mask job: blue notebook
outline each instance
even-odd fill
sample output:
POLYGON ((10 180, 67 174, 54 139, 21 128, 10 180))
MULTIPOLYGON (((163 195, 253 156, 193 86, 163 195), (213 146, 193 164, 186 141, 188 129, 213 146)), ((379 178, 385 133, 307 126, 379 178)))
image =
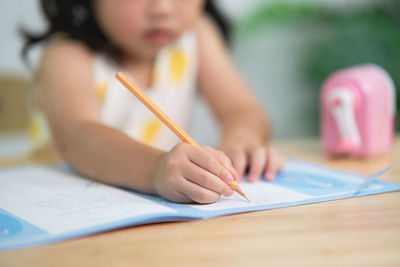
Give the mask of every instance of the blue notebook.
POLYGON ((252 201, 248 202, 237 195, 227 198, 223 197, 215 203, 206 205, 194 204, 176 204, 159 197, 146 195, 125 190, 89 180, 77 175, 66 166, 29 165, 10 168, 0 170, 0 250, 8 250, 59 241, 128 226, 158 222, 204 219, 217 216, 251 211, 272 209, 297 205, 400 190, 400 184, 376 180, 360 191, 354 194, 357 189, 368 177, 324 167, 319 165, 293 160, 289 160, 286 167, 273 182, 241 183, 241 187, 252 201))

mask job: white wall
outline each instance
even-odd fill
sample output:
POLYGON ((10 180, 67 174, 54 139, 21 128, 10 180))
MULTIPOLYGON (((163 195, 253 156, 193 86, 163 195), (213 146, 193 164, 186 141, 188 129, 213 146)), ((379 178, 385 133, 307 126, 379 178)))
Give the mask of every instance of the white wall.
MULTIPOLYGON (((0 9, 2 14, 0 17, 0 34, 1 38, 0 47, 0 74, 23 75, 28 75, 28 72, 21 59, 20 53, 23 43, 22 39, 18 31, 19 26, 23 26, 27 29, 34 31, 39 31, 44 29, 45 25, 41 14, 39 11, 39 1, 24 1, 2 0, 0 3, 0 9)), ((35 51, 33 57, 37 57, 37 51, 35 51)))

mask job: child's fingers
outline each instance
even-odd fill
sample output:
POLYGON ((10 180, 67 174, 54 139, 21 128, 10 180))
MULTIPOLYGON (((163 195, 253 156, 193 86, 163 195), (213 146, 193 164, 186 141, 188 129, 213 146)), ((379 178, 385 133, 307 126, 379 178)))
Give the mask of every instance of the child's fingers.
POLYGON ((179 185, 181 192, 194 201, 203 204, 212 203, 216 201, 220 198, 220 194, 217 193, 211 190, 208 190, 194 183, 187 179, 184 178, 179 180, 179 185))
POLYGON ((233 182, 233 177, 231 173, 222 166, 214 156, 210 156, 210 154, 202 149, 193 149, 195 150, 190 150, 188 153, 188 157, 191 162, 195 165, 196 165, 213 174, 223 180, 225 183, 230 184, 233 182))
POLYGON ((220 162, 222 166, 228 170, 232 175, 234 179, 237 179, 238 177, 236 170, 233 167, 231 159, 223 152, 219 150, 216 150, 210 147, 205 146, 204 149, 205 150, 211 154, 220 162))
POLYGON ((198 185, 206 189, 211 190, 219 194, 223 194, 225 196, 229 196, 233 194, 232 189, 222 180, 218 177, 213 174, 194 164, 190 163, 190 166, 182 170, 182 174, 185 178, 198 185))
POLYGON ((229 169, 229 168, 231 165, 232 164, 230 159, 221 151, 216 150, 210 147, 205 146, 203 149, 214 156, 221 164, 221 165, 227 169, 229 169))
POLYGON ((247 163, 247 157, 245 151, 237 150, 229 154, 230 157, 234 168, 235 169, 238 176, 237 180, 240 181, 244 174, 247 163))
POLYGON ((268 150, 268 158, 266 166, 265 174, 264 175, 265 179, 270 181, 274 179, 275 176, 279 169, 280 163, 280 158, 279 160, 280 155, 279 154, 274 148, 270 147, 268 150))
POLYGON ((251 182, 255 182, 259 180, 266 163, 267 157, 267 152, 265 148, 263 147, 256 147, 251 151, 250 156, 250 160, 249 181, 251 182))

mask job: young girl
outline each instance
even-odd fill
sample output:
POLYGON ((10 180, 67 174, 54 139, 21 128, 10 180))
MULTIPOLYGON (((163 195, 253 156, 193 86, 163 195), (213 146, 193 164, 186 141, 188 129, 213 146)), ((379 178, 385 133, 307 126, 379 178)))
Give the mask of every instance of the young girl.
POLYGON ((50 36, 54 36, 46 47, 39 67, 35 89, 35 101, 40 110, 33 113, 36 139, 46 139, 45 125, 49 125, 52 137, 63 158, 76 170, 84 175, 103 182, 151 194, 157 194, 172 201, 207 203, 215 202, 221 195, 230 196, 233 192, 227 184, 244 175, 245 170, 249 165, 249 181, 254 182, 263 176, 270 181, 283 167, 284 159, 275 149, 265 146, 269 130, 266 118, 250 91, 233 65, 215 21, 205 10, 216 12, 212 5, 201 0, 102 0, 82 1, 42 0, 42 5, 50 26, 49 31, 39 38, 28 38, 27 47, 50 36), (180 143, 176 136, 167 128, 114 78, 118 71, 124 72, 139 85, 152 100, 182 128, 187 129, 196 88, 200 91, 208 102, 220 123, 222 135, 218 150, 207 147, 200 149, 191 145, 180 143))

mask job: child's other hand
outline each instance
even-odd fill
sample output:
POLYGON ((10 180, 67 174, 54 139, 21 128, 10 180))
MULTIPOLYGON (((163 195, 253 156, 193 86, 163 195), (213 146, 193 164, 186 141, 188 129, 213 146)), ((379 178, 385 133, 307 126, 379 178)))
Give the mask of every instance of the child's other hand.
POLYGON ((228 157, 222 152, 207 147, 200 149, 192 145, 181 143, 174 147, 171 151, 165 154, 158 160, 156 168, 151 178, 156 193, 169 200, 176 202, 187 203, 191 202, 204 203, 211 203, 216 201, 220 198, 221 194, 225 196, 231 196, 233 193, 232 189, 227 185, 233 182, 233 176, 232 172, 233 168, 228 157))
POLYGON ((225 152, 232 161, 233 165, 237 172, 240 181, 243 176, 246 169, 248 166, 248 178, 250 182, 256 182, 262 177, 269 181, 273 180, 275 177, 284 167, 286 159, 280 152, 273 147, 239 144, 224 144, 220 149, 225 152))

